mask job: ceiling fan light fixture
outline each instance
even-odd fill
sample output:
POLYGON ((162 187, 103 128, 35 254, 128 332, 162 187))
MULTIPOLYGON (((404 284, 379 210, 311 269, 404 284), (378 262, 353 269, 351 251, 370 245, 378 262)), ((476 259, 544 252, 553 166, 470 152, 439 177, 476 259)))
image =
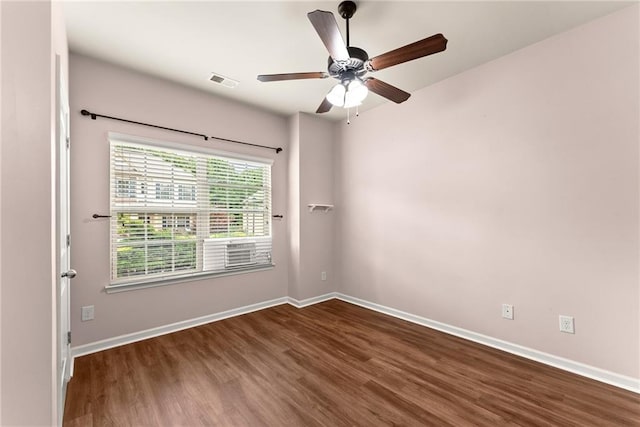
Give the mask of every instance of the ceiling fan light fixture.
POLYGON ((364 85, 360 79, 356 78, 352 80, 346 80, 335 85, 328 94, 326 98, 331 104, 337 107, 352 108, 361 105, 368 94, 368 88, 364 85))
POLYGON ((345 96, 344 108, 350 108, 361 105, 364 100, 368 94, 368 89, 359 79, 355 79, 349 83, 347 89, 345 96))
POLYGON ((342 83, 337 83, 331 90, 327 95, 326 98, 331 104, 337 107, 344 107, 347 89, 342 83))

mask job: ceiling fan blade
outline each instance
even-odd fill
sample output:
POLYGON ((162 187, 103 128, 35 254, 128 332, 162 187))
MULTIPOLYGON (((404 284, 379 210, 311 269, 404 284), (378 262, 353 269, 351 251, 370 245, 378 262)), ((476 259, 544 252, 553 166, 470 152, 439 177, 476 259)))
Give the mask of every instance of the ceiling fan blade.
POLYGON ((442 34, 437 34, 432 36, 377 56, 369 60, 369 65, 373 71, 379 70, 436 53, 446 50, 447 40, 442 34))
POLYGON ((322 72, 305 72, 301 73, 294 73, 276 74, 262 75, 258 75, 257 79, 262 82, 267 82, 287 80, 308 79, 321 79, 329 77, 328 73, 322 72))
POLYGON ((347 50, 346 45, 343 39, 334 16, 331 12, 317 10, 307 14, 309 19, 334 61, 347 60, 349 59, 349 54, 347 50))
POLYGON ((371 91, 392 101, 399 104, 407 100, 411 95, 404 91, 380 80, 373 78, 369 78, 364 81, 365 86, 371 91))
POLYGON ((321 113, 325 113, 331 110, 332 106, 332 105, 325 97, 320 105, 316 111, 316 113, 320 114, 321 113))

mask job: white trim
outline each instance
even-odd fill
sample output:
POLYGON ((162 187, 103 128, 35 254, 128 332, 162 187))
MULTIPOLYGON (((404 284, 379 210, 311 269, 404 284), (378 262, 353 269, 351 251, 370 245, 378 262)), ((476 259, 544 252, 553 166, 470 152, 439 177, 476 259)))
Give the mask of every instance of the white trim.
POLYGON ((287 297, 283 297, 238 308, 179 322, 111 338, 75 347, 72 348, 72 357, 77 357, 132 343, 159 336, 224 319, 249 313, 271 307, 284 304, 288 302, 287 297))
POLYGON ((72 348, 71 375, 73 375, 74 363, 74 358, 127 344, 205 324, 287 303, 297 308, 302 308, 333 299, 337 299, 394 317, 401 319, 484 345, 586 377, 636 393, 640 394, 640 379, 633 378, 522 346, 495 338, 388 307, 337 292, 332 292, 326 294, 301 300, 290 297, 284 297, 271 300, 167 325, 87 344, 72 348))
POLYGON ((157 277, 153 279, 111 284, 104 287, 106 293, 109 294, 163 286, 215 278, 270 270, 274 268, 276 264, 265 264, 263 265, 253 266, 249 268, 239 268, 234 270, 213 272, 209 271, 200 272, 187 275, 171 276, 157 277))
POLYGON ((337 293, 333 292, 326 294, 302 300, 298 300, 291 297, 287 297, 287 302, 291 305, 297 308, 302 308, 319 303, 327 301, 333 299, 337 298, 337 293))
POLYGON ((498 339, 426 318, 381 305, 336 292, 336 298, 340 300, 401 319, 484 345, 551 366, 589 378, 640 394, 640 379, 633 378, 567 359, 498 339))

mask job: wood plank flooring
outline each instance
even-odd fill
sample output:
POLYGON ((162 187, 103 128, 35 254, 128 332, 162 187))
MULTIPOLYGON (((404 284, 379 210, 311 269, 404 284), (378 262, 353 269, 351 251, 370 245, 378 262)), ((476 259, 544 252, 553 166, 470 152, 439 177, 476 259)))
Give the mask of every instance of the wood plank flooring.
POLYGON ((407 322, 336 300, 332 300, 302 309, 284 305, 85 356, 76 359, 74 376, 69 384, 64 426, 380 426, 384 425, 439 426, 640 426, 640 395, 629 392, 407 322))

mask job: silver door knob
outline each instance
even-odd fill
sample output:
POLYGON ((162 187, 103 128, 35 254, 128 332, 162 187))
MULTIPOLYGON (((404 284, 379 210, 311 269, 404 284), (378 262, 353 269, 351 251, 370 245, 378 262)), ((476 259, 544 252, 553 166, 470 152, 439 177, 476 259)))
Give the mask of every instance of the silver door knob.
POLYGON ((61 276, 62 278, 66 277, 70 279, 74 279, 72 278, 76 277, 77 273, 75 270, 71 269, 67 271, 62 273, 61 276))

